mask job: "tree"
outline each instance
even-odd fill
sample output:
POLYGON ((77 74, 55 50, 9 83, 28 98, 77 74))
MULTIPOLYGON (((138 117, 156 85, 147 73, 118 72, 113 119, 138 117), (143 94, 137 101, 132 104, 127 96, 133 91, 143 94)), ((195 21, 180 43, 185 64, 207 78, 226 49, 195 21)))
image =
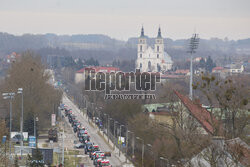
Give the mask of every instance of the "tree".
POLYGON ((19 156, 15 155, 14 164, 15 167, 19 167, 18 162, 18 157, 19 156))
POLYGON ((99 64, 98 60, 95 60, 92 56, 91 58, 86 60, 85 63, 86 65, 91 66, 99 66, 99 64))
MULTIPOLYGON (((8 74, 3 84, 2 88, 2 92, 16 92, 19 87, 23 88, 24 124, 24 131, 28 131, 30 133, 34 133, 31 130, 33 126, 33 121, 34 117, 39 117, 39 125, 41 128, 50 126, 50 120, 51 114, 56 112, 56 108, 60 103, 62 93, 58 90, 54 89, 53 85, 50 83, 50 79, 51 75, 49 71, 45 69, 45 65, 41 62, 41 58, 33 53, 31 52, 24 52, 21 56, 15 63, 12 63, 11 67, 8 71, 8 74)), ((19 130, 20 126, 21 104, 21 96, 17 94, 13 101, 13 119, 17 121, 13 121, 13 130, 19 130)), ((6 102, 6 108, 10 107, 6 102)))
POLYGON ((213 61, 210 56, 209 56, 206 62, 206 67, 205 67, 207 72, 212 72, 212 69, 216 66, 214 62, 213 61))
MULTIPOLYGON (((247 112, 248 97, 250 96, 249 87, 249 78, 244 76, 237 76, 224 79, 216 78, 215 76, 207 74, 203 74, 200 79, 200 80, 196 82, 193 86, 193 88, 198 90, 204 98, 206 104, 210 107, 209 111, 211 115, 215 116, 219 121, 219 122, 223 123, 225 129, 224 134, 227 138, 244 137, 248 132, 246 131, 248 122, 249 122, 250 118, 247 112)), ((216 129, 217 127, 213 127, 216 129)))
POLYGON ((76 64, 76 69, 78 70, 82 68, 83 68, 83 63, 81 59, 79 58, 76 64))
POLYGON ((204 68, 206 67, 206 60, 205 62, 204 58, 200 58, 202 59, 199 61, 199 67, 203 69, 204 68))
POLYGON ((31 167, 44 167, 45 163, 44 165, 43 156, 43 155, 39 149, 40 148, 36 148, 34 151, 33 155, 31 157, 28 153, 28 165, 31 167))

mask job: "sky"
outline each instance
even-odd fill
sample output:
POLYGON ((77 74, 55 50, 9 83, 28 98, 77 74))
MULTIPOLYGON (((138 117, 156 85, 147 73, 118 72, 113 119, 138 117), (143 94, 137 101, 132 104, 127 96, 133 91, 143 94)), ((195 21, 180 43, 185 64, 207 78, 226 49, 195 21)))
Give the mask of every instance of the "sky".
POLYGON ((137 37, 140 33, 141 26, 144 26, 145 35, 156 38, 159 25, 161 28, 163 37, 178 39, 189 38, 194 32, 198 33, 201 38, 209 39, 215 37, 223 39, 227 37, 234 40, 246 38, 250 38, 250 0, 0 0, 0 32, 5 32, 17 35, 21 35, 25 33, 40 34, 50 33, 61 34, 104 34, 116 39, 125 40, 131 37, 137 37))

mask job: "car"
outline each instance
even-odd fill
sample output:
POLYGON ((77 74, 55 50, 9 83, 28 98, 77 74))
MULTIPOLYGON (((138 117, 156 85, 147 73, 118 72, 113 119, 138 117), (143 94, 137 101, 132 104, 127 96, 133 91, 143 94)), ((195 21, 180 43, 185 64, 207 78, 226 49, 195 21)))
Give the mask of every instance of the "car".
POLYGON ((87 142, 84 147, 85 152, 84 150, 85 154, 87 154, 91 149, 92 151, 93 144, 91 142, 87 142))
POLYGON ((93 157, 96 151, 100 151, 100 149, 98 145, 93 145, 93 146, 89 152, 89 156, 91 159, 92 161, 93 159, 93 157))
POLYGON ((79 143, 75 145, 74 148, 75 148, 79 149, 84 148, 84 144, 83 143, 79 143))
POLYGON ((105 157, 105 156, 104 152, 100 151, 96 151, 95 153, 94 151, 93 158, 93 163, 95 166, 96 159, 102 158, 103 160, 105 157))
POLYGON ((103 157, 99 157, 101 158, 96 158, 93 162, 93 163, 96 167, 100 165, 102 160, 106 159, 103 157))
POLYGON ((17 143, 15 144, 20 144, 20 143, 23 139, 23 135, 19 133, 17 134, 13 137, 12 136, 11 141, 17 143))
POLYGON ((112 167, 110 164, 109 160, 105 159, 107 160, 102 160, 99 166, 97 167, 112 167))

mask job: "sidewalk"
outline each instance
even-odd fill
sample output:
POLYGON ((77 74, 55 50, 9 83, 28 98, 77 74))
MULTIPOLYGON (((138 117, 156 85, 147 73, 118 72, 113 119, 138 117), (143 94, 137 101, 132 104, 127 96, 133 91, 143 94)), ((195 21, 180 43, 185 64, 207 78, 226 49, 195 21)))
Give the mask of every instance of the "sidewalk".
MULTIPOLYGON (((94 128, 98 130, 98 135, 102 137, 104 141, 108 144, 115 154, 114 156, 115 156, 124 164, 121 166, 126 167, 134 167, 134 165, 128 160, 130 159, 126 159, 126 157, 122 151, 120 151, 120 157, 119 154, 119 148, 117 148, 115 144, 112 141, 112 139, 107 140, 109 139, 108 138, 106 134, 105 135, 104 131, 100 130, 96 124, 90 119, 88 120, 91 122, 89 122, 94 128)), ((85 116, 87 119, 86 113, 85 116)))

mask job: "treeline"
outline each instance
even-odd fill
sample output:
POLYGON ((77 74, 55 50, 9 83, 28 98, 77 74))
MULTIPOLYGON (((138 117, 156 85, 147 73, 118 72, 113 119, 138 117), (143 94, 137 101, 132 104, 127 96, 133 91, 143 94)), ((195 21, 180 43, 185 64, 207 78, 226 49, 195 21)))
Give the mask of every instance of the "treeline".
MULTIPOLYGON (((57 108, 60 102, 62 94, 59 90, 55 89, 50 80, 51 76, 50 72, 46 70, 45 66, 42 62, 40 57, 31 52, 26 52, 21 55, 20 59, 17 59, 16 62, 12 63, 5 78, 4 82, 0 84, 0 89, 2 93, 7 92, 14 92, 17 94, 14 96, 12 109, 13 111, 12 120, 12 125, 13 131, 19 131, 20 127, 21 105, 21 95, 17 93, 18 88, 23 88, 23 96, 24 118, 24 131, 32 135, 34 132, 33 130, 34 118, 38 118, 37 126, 39 130, 40 129, 49 127, 51 123, 51 113, 57 113, 57 108)), ((10 120, 8 114, 9 109, 9 105, 8 101, 4 100, 0 101, 5 104, 6 112, 4 116, 8 126, 10 120)))

